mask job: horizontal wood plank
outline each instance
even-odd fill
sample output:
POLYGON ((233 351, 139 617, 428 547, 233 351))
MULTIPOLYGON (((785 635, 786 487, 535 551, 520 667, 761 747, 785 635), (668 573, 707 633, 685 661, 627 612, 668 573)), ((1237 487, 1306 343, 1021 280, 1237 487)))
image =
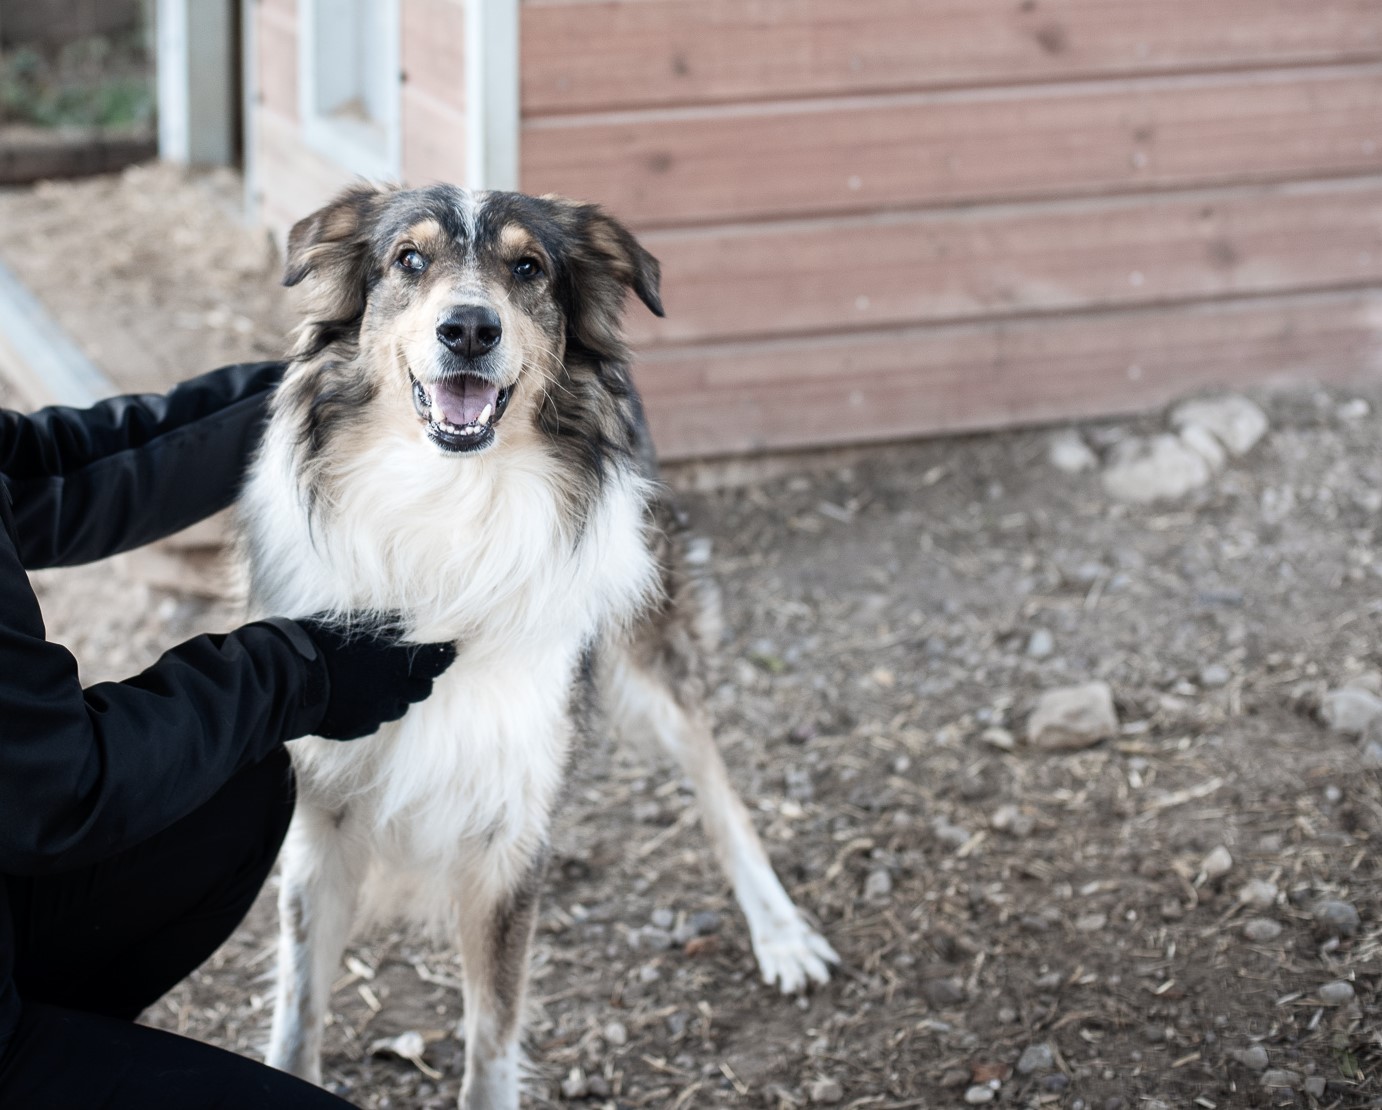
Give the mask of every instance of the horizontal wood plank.
POLYGON ((297 122, 263 107, 255 109, 253 125, 250 132, 258 143, 254 161, 257 193, 253 215, 273 232, 280 243, 286 241, 286 232, 294 223, 319 207, 354 180, 354 175, 311 150, 303 143, 297 122))
POLYGON ((1158 79, 1007 90, 994 90, 546 119, 526 122, 522 130, 522 173, 524 190, 596 199, 633 224, 645 227, 880 210, 951 203, 1048 197, 1382 171, 1382 65, 1158 79))
POLYGON ((620 0, 529 2, 522 5, 523 111, 533 115, 669 105, 863 93, 1229 68, 1358 60, 1382 53, 1382 6, 1374 0, 1049 0, 1031 4, 997 0, 620 0))
POLYGON ((1382 282, 1382 176, 1312 183, 1080 201, 991 206, 867 217, 651 233, 643 242, 662 262, 665 319, 657 319, 633 306, 628 319, 629 334, 641 346, 900 325, 994 315, 1075 310, 1382 282))
POLYGON ((401 91, 402 148, 402 175, 405 183, 412 186, 440 182, 460 182, 465 177, 465 140, 466 120, 463 113, 407 84, 401 91))
POLYGON ((666 458, 703 457, 825 444, 843 444, 1135 412, 1159 406, 1188 392, 1211 387, 1249 388, 1291 380, 1351 380, 1382 375, 1382 288, 1368 291, 1276 297, 1190 307, 1131 310, 1057 318, 939 326, 824 339, 735 344, 655 352, 640 360, 636 372, 659 452, 666 458))

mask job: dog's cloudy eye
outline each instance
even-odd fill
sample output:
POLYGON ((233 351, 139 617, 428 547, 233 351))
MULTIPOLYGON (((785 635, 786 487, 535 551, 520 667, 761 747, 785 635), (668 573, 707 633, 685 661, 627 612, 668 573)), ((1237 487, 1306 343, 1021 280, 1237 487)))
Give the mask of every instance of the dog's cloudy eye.
POLYGON ((512 273, 521 280, 530 280, 540 275, 542 271, 539 263, 536 259, 529 257, 524 257, 513 264, 512 273))
POLYGON ((396 263, 401 269, 411 273, 420 273, 427 267, 427 260, 417 249, 407 249, 398 256, 396 263))

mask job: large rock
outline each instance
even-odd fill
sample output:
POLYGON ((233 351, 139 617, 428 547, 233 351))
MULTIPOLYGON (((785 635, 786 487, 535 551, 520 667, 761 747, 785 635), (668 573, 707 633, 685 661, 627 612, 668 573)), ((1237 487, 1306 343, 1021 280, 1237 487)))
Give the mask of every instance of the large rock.
POLYGON ((1171 426, 1183 432, 1192 427, 1201 428, 1208 432, 1234 456, 1246 454, 1265 435, 1269 425, 1268 418, 1261 408, 1247 398, 1236 395, 1187 401, 1175 407, 1170 414, 1171 426))
POLYGON ((1204 456, 1174 434, 1161 434, 1149 437, 1135 437, 1118 443, 1112 450, 1102 480, 1106 492, 1116 499, 1137 503, 1176 498, 1204 485, 1210 480, 1213 470, 1204 456))
POLYGON ((1086 748, 1115 735, 1119 728, 1111 690, 1106 682, 1097 681, 1075 686, 1059 688, 1044 692, 1027 722, 1027 740, 1032 746, 1046 750, 1076 750, 1086 748))

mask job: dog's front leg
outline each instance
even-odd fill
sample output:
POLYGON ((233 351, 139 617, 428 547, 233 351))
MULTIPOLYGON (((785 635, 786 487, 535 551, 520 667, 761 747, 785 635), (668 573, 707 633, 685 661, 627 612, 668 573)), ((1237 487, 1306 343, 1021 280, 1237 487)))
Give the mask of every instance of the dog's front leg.
POLYGON ((513 870, 513 881, 495 883, 493 861, 482 858, 472 872, 461 876, 460 894, 459 941, 464 985, 465 1071, 459 1102, 460 1110, 516 1110, 519 1104, 521 1059, 520 1050, 522 1008, 528 973, 529 951, 535 926, 541 879, 545 867, 540 856, 513 870))
POLYGON ((334 813, 300 799, 283 851, 280 898, 280 935, 276 1002, 267 1061, 271 1066, 320 1085, 322 1031, 331 988, 352 930, 366 853, 352 841, 342 813, 334 813))

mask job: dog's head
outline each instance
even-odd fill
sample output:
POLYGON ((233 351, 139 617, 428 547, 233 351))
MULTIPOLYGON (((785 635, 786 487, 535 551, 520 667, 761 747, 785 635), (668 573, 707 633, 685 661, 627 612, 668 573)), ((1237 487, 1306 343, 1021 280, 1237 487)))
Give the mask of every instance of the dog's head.
POLYGON ((661 315, 658 263, 624 227, 595 206, 557 198, 498 192, 472 194, 449 185, 402 191, 359 185, 294 226, 289 236, 284 283, 307 288, 309 317, 294 355, 306 360, 335 345, 348 345, 374 376, 369 394, 411 405, 418 432, 447 454, 479 452, 495 444, 505 413, 521 408, 538 415, 548 394, 562 387, 568 359, 624 360, 619 324, 626 293, 630 288, 656 315, 661 315))

